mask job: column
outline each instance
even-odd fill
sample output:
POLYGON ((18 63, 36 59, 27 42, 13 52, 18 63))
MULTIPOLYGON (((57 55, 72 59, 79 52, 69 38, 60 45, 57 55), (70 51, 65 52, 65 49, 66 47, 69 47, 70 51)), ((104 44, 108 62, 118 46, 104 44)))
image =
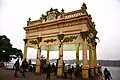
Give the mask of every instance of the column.
POLYGON ((76 51, 76 66, 79 65, 79 48, 80 44, 77 44, 76 51))
POLYGON ((59 55, 58 66, 57 73, 57 77, 62 77, 63 75, 63 44, 60 44, 59 47, 59 55))
POLYGON ((96 48, 93 49, 94 55, 94 64, 95 70, 95 74, 98 74, 98 70, 97 61, 96 48))
POLYGON ((37 73, 41 73, 41 67, 40 69, 41 63, 40 61, 41 57, 40 59, 41 55, 41 48, 39 48, 37 49, 37 53, 36 64, 36 68, 35 72, 37 73))
POLYGON ((88 80, 88 71, 89 67, 87 57, 87 43, 86 39, 85 39, 82 44, 83 51, 82 64, 82 75, 83 79, 88 80))
POLYGON ((92 48, 93 47, 89 46, 89 61, 90 73, 91 76, 94 76, 94 58, 92 48))
POLYGON ((25 43, 24 46, 24 50, 23 61, 26 57, 27 59, 27 47, 25 43))
POLYGON ((49 58, 50 46, 48 46, 47 51, 47 55, 46 64, 49 64, 49 58))
POLYGON ((27 43, 28 39, 23 39, 24 41, 24 49, 23 60, 26 58, 27 58, 27 43))

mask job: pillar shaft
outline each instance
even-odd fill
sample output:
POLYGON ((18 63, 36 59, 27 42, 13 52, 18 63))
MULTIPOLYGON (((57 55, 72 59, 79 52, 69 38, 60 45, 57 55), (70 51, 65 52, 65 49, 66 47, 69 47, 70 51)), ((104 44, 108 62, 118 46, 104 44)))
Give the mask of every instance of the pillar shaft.
POLYGON ((94 64, 95 70, 95 74, 98 74, 98 71, 97 60, 96 47, 94 50, 93 48, 94 58, 94 64))
POLYGON ((41 73, 41 67, 40 69, 41 63, 40 59, 41 60, 40 56, 41 58, 41 48, 39 48, 37 49, 37 53, 36 64, 36 68, 35 72, 37 73, 41 73))
POLYGON ((26 57, 27 59, 27 47, 25 43, 24 46, 24 50, 23 61, 26 57))
POLYGON ((83 40, 83 47, 82 45, 83 51, 83 57, 82 60, 83 58, 82 63, 84 65, 88 65, 87 54, 87 43, 86 38, 84 42, 83 40))
POLYGON ((79 48, 80 44, 78 44, 76 48, 76 66, 79 65, 79 48))
POLYGON ((82 46, 83 44, 82 49, 83 47, 83 56, 82 65, 83 63, 82 68, 82 75, 83 79, 88 79, 88 69, 89 69, 87 57, 87 43, 86 38, 83 42, 82 46))
POLYGON ((89 46, 89 64, 90 70, 91 74, 90 72, 91 76, 94 76, 94 58, 92 48, 93 47, 89 46))
POLYGON ((62 77, 63 75, 63 45, 62 43, 59 47, 59 55, 58 66, 57 75, 58 77, 62 77))
POLYGON ((48 45, 47 51, 47 55, 46 64, 49 64, 49 55, 50 49, 48 45))
POLYGON ((93 49, 94 55, 94 66, 97 66, 97 57, 96 53, 96 49, 97 48, 93 49))

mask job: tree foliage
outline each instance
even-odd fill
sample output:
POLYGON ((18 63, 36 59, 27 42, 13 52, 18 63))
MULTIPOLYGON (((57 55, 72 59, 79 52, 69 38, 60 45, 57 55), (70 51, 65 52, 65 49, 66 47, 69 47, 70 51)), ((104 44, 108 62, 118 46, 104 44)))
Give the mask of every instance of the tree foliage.
POLYGON ((4 35, 0 35, 0 61, 8 62, 9 61, 13 58, 17 58, 18 57, 22 58, 22 51, 20 49, 14 48, 13 49, 11 42, 10 44, 10 40, 11 39, 7 38, 8 37, 4 35))

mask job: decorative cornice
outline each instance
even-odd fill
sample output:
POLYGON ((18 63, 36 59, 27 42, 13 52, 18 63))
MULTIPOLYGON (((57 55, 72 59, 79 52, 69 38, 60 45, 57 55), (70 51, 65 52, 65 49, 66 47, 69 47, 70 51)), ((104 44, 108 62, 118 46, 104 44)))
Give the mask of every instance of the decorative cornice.
POLYGON ((65 22, 69 22, 70 20, 70 22, 78 20, 76 21, 81 20, 89 19, 88 18, 88 16, 80 16, 82 17, 78 16, 76 17, 75 17, 68 19, 70 18, 65 18, 64 20, 62 19, 54 21, 44 23, 40 23, 36 25, 34 24, 35 25, 30 25, 27 27, 24 28, 33 28, 39 26, 37 27, 42 27, 40 28, 47 26, 45 27, 52 25, 60 24, 65 22))
POLYGON ((57 21, 56 21, 50 24, 39 25, 39 27, 36 26, 32 27, 26 27, 25 29, 27 33, 32 32, 37 32, 38 28, 40 32, 42 29, 42 31, 45 30, 53 29, 58 28, 62 26, 66 27, 74 25, 84 24, 88 23, 87 22, 88 17, 86 16, 87 17, 83 16, 85 17, 81 18, 78 17, 78 19, 72 19, 74 20, 70 19, 72 20, 59 21, 61 22, 57 21))

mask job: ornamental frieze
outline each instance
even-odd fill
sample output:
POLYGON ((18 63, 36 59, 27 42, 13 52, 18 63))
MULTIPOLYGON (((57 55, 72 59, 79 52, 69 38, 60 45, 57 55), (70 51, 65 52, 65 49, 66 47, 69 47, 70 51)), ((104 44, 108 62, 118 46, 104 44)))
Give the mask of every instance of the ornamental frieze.
POLYGON ((30 40, 29 43, 31 44, 35 44, 36 45, 37 44, 37 40, 30 40))
POLYGON ((37 39, 31 40, 28 42, 31 44, 35 44, 35 45, 40 43, 42 41, 42 37, 37 37, 37 39))
POLYGON ((72 41, 77 39, 78 36, 68 36, 70 37, 65 37, 63 41, 64 42, 72 42, 72 41))
POLYGON ((47 43, 51 42, 52 43, 56 41, 56 39, 52 39, 54 38, 50 39, 47 39, 43 41, 47 43))

